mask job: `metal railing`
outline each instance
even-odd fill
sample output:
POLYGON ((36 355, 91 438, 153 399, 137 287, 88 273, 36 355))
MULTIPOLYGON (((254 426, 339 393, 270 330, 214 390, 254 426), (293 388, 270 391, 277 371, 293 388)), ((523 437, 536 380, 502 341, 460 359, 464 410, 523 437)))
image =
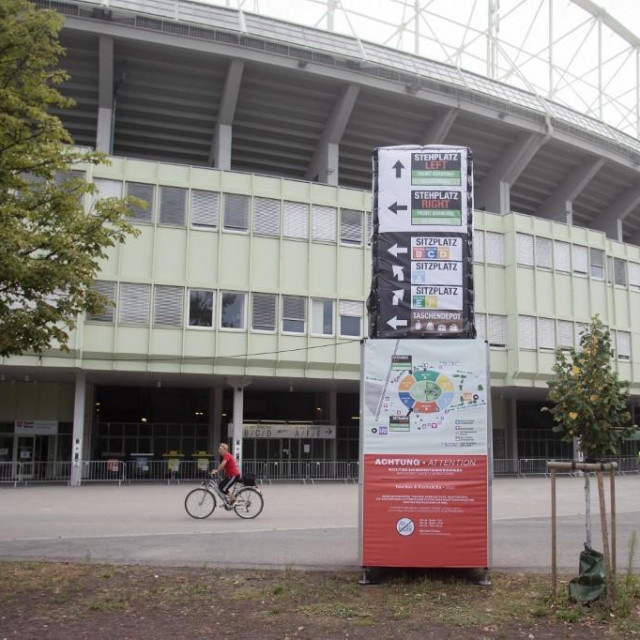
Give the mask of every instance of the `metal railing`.
MULTIPOLYGON (((198 460, 175 461, 161 460, 150 460, 143 462, 136 460, 99 460, 81 462, 80 482, 84 484, 91 483, 108 483, 127 484, 143 482, 164 482, 168 483, 195 482, 207 478, 211 463, 198 460)), ((260 483, 267 483, 287 481, 294 482, 313 483, 325 481, 334 482, 357 483, 359 476, 359 462, 318 460, 300 461, 280 461, 248 460, 243 462, 242 468, 245 474, 255 476, 260 483)), ((0 485, 22 485, 52 483, 69 484, 71 478, 72 462, 0 462, 0 485)), ((547 458, 525 458, 521 459, 493 459, 493 477, 505 476, 522 477, 548 476, 547 458)), ((607 458, 606 462, 617 461, 619 474, 640 473, 640 467, 637 457, 607 458)), ((570 475, 576 475, 580 472, 566 471, 570 475)))

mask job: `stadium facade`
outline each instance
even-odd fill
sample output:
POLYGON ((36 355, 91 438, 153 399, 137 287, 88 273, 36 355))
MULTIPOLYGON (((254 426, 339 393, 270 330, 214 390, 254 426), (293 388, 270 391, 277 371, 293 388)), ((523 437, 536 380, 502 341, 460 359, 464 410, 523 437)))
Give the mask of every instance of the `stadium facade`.
MULTIPOLYGON (((104 197, 134 194, 150 204, 131 218, 142 234, 110 252, 95 286, 115 304, 101 315, 85 318, 71 336, 69 353, 56 350, 3 359, 0 364, 0 463, 22 463, 26 476, 54 474, 55 463, 146 458, 215 450, 233 422, 244 425, 244 461, 280 465, 328 461, 357 462, 360 359, 360 341, 366 334, 366 300, 370 286, 371 154, 375 147, 400 144, 450 144, 473 149, 475 193, 474 268, 476 327, 489 343, 493 410, 493 451, 497 471, 536 470, 535 461, 573 454, 552 432, 547 414, 541 413, 556 347, 572 347, 582 329, 597 312, 611 330, 615 345, 614 364, 622 379, 630 380, 634 409, 640 398, 640 141, 603 123, 510 86, 439 63, 336 34, 218 7, 176 1, 37 2, 38 6, 64 12, 65 67, 72 77, 62 90, 77 101, 74 109, 58 114, 78 144, 109 153, 111 166, 78 167, 104 197)), ((635 458, 639 441, 627 441, 622 455, 635 458)))

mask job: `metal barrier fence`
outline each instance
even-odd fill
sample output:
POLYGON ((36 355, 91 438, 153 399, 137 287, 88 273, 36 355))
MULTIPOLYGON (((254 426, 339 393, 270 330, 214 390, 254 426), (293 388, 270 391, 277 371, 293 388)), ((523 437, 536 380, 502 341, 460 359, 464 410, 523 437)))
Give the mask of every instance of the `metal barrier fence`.
MULTIPOLYGON (((113 483, 164 482, 168 483, 193 482, 205 479, 212 465, 211 461, 197 460, 174 461, 146 459, 125 461, 114 460, 82 461, 81 466, 80 483, 113 483)), ((246 460, 242 464, 244 474, 255 476, 262 483, 285 481, 312 483, 325 481, 357 483, 359 475, 359 462, 317 460, 305 461, 266 461, 246 460)), ((58 483, 67 484, 70 482, 72 462, 0 462, 0 484, 10 484, 14 486, 41 483, 58 483)), ((493 477, 505 476, 524 477, 548 475, 546 458, 528 458, 524 459, 493 459, 493 477)), ((639 461, 634 457, 608 458, 607 461, 618 462, 618 474, 640 473, 639 461)), ((569 475, 579 473, 568 471, 569 475)))

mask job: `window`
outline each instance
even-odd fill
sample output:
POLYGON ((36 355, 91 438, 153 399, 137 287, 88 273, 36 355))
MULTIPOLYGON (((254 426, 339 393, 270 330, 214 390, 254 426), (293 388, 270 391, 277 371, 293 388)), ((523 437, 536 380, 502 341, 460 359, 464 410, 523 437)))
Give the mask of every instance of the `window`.
POLYGON ((182 188, 174 187, 160 186, 159 211, 159 220, 160 224, 184 227, 186 218, 186 198, 187 190, 182 188))
POLYGON ((181 287, 158 285, 155 287, 154 308, 154 316, 153 323, 154 327, 181 327, 183 322, 183 303, 184 293, 181 287))
POLYGON ((473 258, 475 262, 484 262, 485 258, 484 243, 484 232, 479 230, 473 230, 473 258))
POLYGON ((348 209, 341 209, 340 237, 341 243, 360 246, 362 243, 362 212, 360 211, 348 209))
POLYGON ((528 266, 534 266, 534 261, 533 236, 528 234, 518 233, 516 235, 516 259, 518 264, 528 266))
POLYGON ((554 262, 556 270, 569 273, 571 270, 571 245, 565 242, 559 241, 554 241, 554 262))
POLYGON ((614 258, 614 281, 616 285, 622 286, 626 286, 627 282, 627 264, 625 260, 617 258, 614 258))
POLYGON ((118 320, 120 324, 143 325, 149 325, 150 297, 150 285, 145 284, 123 283, 120 286, 120 291, 118 309, 118 320))
POLYGON ((135 197, 147 203, 145 208, 134 206, 130 207, 129 212, 129 220, 136 222, 153 222, 153 213, 155 189, 155 185, 150 184, 129 182, 126 188, 126 195, 135 197))
POLYGON ((311 330, 313 334, 320 335, 333 335, 334 331, 333 326, 333 300, 325 299, 312 299, 312 311, 311 330))
POLYGON ((629 288, 636 290, 640 290, 640 264, 629 262, 628 265, 628 270, 629 288))
POLYGON ((538 345, 540 349, 547 350, 555 350, 556 343, 555 336, 555 323, 553 319, 547 318, 538 318, 538 324, 537 328, 538 332, 538 345))
POLYGON ((305 333, 306 327, 306 299, 298 296, 283 296, 282 311, 282 331, 293 333, 305 333))
POLYGON ((366 220, 367 246, 371 246, 372 242, 373 234, 373 219, 372 212, 367 211, 365 214, 366 220))
POLYGON ((506 347, 506 316, 500 315, 488 315, 488 339, 490 346, 499 347, 506 347))
POLYGON ((212 192, 203 190, 191 190, 191 223, 193 227, 208 229, 217 228, 219 223, 219 212, 220 194, 216 192, 212 192))
POLYGON ((221 297, 221 322, 220 327, 228 329, 238 329, 240 330, 245 328, 245 300, 246 294, 233 292, 222 292, 221 297))
POLYGON ((617 355, 618 359, 627 361, 631 361, 631 333, 623 331, 617 331, 616 334, 617 355))
POLYGON ((362 333, 362 325, 363 307, 362 302, 341 300, 339 304, 339 328, 341 336, 361 337, 362 333))
POLYGON ((604 263, 604 251, 593 248, 589 248, 590 258, 590 273, 591 277, 600 279, 604 279, 605 274, 604 271, 605 266, 604 263))
POLYGON ((573 267, 573 273, 580 276, 586 276, 588 273, 588 258, 587 247, 579 245, 571 245, 571 256, 573 267))
POLYGON ((256 331, 275 331, 276 327, 276 300, 277 296, 273 294, 252 293, 252 329, 256 331))
POLYGON ((276 237, 280 237, 280 214, 281 204, 279 200, 263 198, 255 198, 254 203, 254 233, 265 236, 276 237))
POLYGON ((312 240, 315 242, 321 242, 335 244, 336 240, 336 227, 337 211, 335 207, 321 206, 314 206, 312 208, 312 240))
POLYGON ((95 281, 92 286, 92 289, 101 295, 108 299, 108 303, 101 313, 91 314, 87 314, 87 320, 95 322, 112 323, 114 322, 114 307, 116 286, 116 282, 102 281, 95 281))
POLYGON ((573 322, 567 321, 559 320, 557 324, 557 341, 560 348, 564 350, 570 350, 574 345, 574 329, 573 322))
POLYGON ((242 231, 248 231, 249 206, 250 196, 234 194, 225 194, 224 201, 224 228, 229 230, 242 231))
POLYGON ((518 317, 519 347, 522 349, 526 349, 535 350, 537 345, 536 330, 536 326, 535 317, 522 315, 518 317))
POLYGON ((541 237, 536 237, 535 242, 535 263, 538 268, 551 269, 553 265, 552 264, 552 242, 550 239, 541 237))
POLYGON ((588 329, 589 325, 585 323, 575 323, 574 328, 574 343, 576 348, 579 347, 581 338, 583 333, 588 329))
POLYGON ((498 265, 505 265, 504 246, 504 235, 502 234, 491 232, 485 232, 485 254, 487 263, 498 265))
POLYGON ((214 292, 209 290, 189 289, 189 318, 188 323, 190 327, 204 327, 213 328, 214 306, 214 292))
POLYGON ((303 203, 287 201, 283 203, 284 225, 284 236, 288 238, 299 239, 308 239, 309 233, 309 205, 303 203))

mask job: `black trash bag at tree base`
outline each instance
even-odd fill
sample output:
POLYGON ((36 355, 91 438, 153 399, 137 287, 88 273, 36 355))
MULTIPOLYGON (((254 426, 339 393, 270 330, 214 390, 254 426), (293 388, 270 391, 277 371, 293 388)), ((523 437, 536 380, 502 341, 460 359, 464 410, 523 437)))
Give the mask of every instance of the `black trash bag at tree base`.
POLYGON ((571 600, 585 604, 593 602, 604 596, 605 592, 605 574, 603 557, 602 553, 590 548, 585 543, 585 549, 580 553, 579 568, 579 577, 572 579, 569 583, 569 595, 571 600))

